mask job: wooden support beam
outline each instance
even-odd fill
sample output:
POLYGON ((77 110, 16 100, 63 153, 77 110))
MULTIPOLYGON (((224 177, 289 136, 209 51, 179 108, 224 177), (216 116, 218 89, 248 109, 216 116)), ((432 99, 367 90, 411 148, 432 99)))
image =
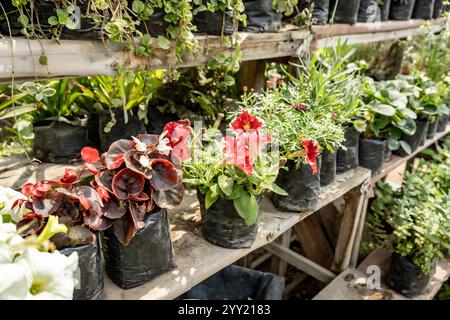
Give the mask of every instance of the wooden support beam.
POLYGON ((312 261, 289 249, 284 247, 279 244, 275 243, 268 243, 264 248, 293 266, 302 271, 312 276, 321 282, 328 283, 333 280, 337 275, 326 269, 312 261))

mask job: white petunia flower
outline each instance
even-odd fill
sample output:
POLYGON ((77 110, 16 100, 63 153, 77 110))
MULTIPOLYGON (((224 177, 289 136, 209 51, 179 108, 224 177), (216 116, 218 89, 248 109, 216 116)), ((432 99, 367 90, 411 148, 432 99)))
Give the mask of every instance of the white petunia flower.
POLYGON ((23 300, 27 298, 29 294, 29 289, 31 286, 31 284, 28 266, 10 263, 11 264, 0 264, 0 300, 23 300))
POLYGON ((15 225, 11 223, 7 223, 5 224, 0 224, 0 264, 11 263, 18 252, 12 247, 17 247, 25 240, 17 234, 15 225))
POLYGON ((171 147, 167 145, 170 141, 167 137, 164 138, 163 139, 161 135, 159 143, 157 146, 157 148, 162 154, 169 155, 172 149, 171 147))
POLYGON ((26 199, 28 198, 21 193, 13 190, 13 189, 0 186, 0 224, 2 221, 2 215, 6 214, 10 215, 13 222, 17 222, 21 220, 24 214, 30 212, 30 210, 23 208, 18 207, 18 206, 13 209, 12 207, 15 201, 19 199, 26 199))
POLYGON ((134 137, 131 138, 133 138, 133 142, 135 142, 135 149, 140 152, 145 152, 147 150, 147 146, 146 144, 142 142, 138 139, 134 137))

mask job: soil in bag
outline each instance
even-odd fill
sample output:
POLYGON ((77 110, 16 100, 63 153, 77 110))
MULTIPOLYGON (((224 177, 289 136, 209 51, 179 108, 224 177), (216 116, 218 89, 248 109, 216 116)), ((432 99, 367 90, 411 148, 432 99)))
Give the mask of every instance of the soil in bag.
POLYGON ((75 122, 54 120, 45 120, 33 123, 33 131, 34 135, 33 150, 34 157, 44 162, 59 163, 68 163, 80 158, 81 149, 87 144, 87 128, 86 121, 79 121, 75 122))
POLYGON ((336 175, 336 162, 337 150, 333 150, 333 152, 331 152, 327 149, 323 149, 325 150, 321 153, 321 159, 320 180, 320 184, 321 186, 325 186, 335 181, 336 175))
POLYGON ((360 133, 352 126, 347 128, 345 132, 345 136, 344 147, 338 149, 337 154, 337 163, 336 170, 338 174, 340 174, 352 169, 356 168, 359 164, 358 160, 359 154, 358 156, 359 150, 359 139, 360 133))
POLYGON ((357 22, 360 0, 348 0, 344 1, 340 0, 339 1, 335 0, 330 0, 330 7, 329 11, 330 19, 332 19, 334 11, 335 10, 334 20, 333 18, 334 23, 339 23, 354 24, 357 22))
POLYGON ((141 32, 145 33, 149 33, 152 37, 165 36, 166 36, 166 29, 171 25, 164 19, 165 17, 165 13, 164 9, 161 9, 157 8, 159 9, 155 9, 154 13, 150 16, 148 20, 144 20, 138 28, 141 32))
POLYGON ((450 117, 450 115, 444 115, 439 119, 438 124, 437 131, 440 132, 442 132, 446 130, 450 117))
MULTIPOLYGON (((206 240, 214 244, 222 247, 234 249, 243 248, 250 248, 253 244, 255 240, 257 232, 258 222, 252 225, 248 226, 242 217, 240 217, 235 208, 232 200, 227 200, 219 198, 212 206, 207 209, 205 207, 205 196, 199 191, 197 191, 197 195, 200 205, 202 228, 202 234, 206 240)), ((257 199, 259 204, 261 200, 261 196, 257 199)))
POLYGON ((286 164, 288 170, 281 169, 277 178, 276 184, 288 192, 289 196, 283 196, 276 194, 272 194, 272 199, 275 206, 279 209, 286 211, 298 212, 307 211, 314 211, 317 207, 320 190, 320 180, 321 160, 321 156, 317 157, 318 173, 313 176, 312 167, 308 164, 301 164, 297 169, 295 162, 290 160, 286 164))
POLYGON ((245 301, 254 300, 282 300, 283 294, 285 287, 285 279, 275 274, 246 268, 234 265, 230 265, 197 285, 179 297, 178 299, 211 300, 241 300, 245 301))
POLYGON ((372 171, 372 176, 377 175, 381 172, 382 167, 384 163, 385 155, 385 151, 387 147, 387 140, 364 139, 360 139, 359 148, 359 165, 372 171))
POLYGON ((152 134, 161 134, 163 131, 165 124, 173 121, 177 121, 180 120, 177 114, 171 113, 164 113, 160 111, 159 111, 157 107, 154 108, 152 107, 149 108, 147 119, 148 117, 148 122, 146 126, 147 133, 152 134))
POLYGON ((416 0, 391 0, 390 17, 391 20, 410 20, 414 9, 415 1, 416 0))
POLYGON ((314 24, 319 25, 323 25, 327 24, 329 15, 329 0, 310 0, 311 4, 314 6, 312 14, 312 19, 314 24))
POLYGON ((358 17, 357 21, 359 22, 368 23, 372 23, 376 21, 378 13, 379 8, 378 7, 377 0, 361 0, 358 12, 358 17))
POLYGON ((78 283, 75 287, 73 294, 73 300, 99 300, 102 296, 104 284, 104 278, 102 269, 100 243, 97 236, 96 241, 92 244, 84 245, 76 247, 65 248, 59 251, 64 255, 69 256, 74 252, 78 253, 79 260, 78 264, 79 270, 77 277, 78 283))
POLYGON ((389 15, 391 3, 391 0, 382 0, 382 3, 379 3, 380 16, 380 20, 382 21, 386 21, 389 20, 389 15))
POLYGON ((385 150, 384 159, 385 162, 389 161, 392 155, 392 150, 387 146, 385 150))
POLYGON ((436 120, 432 122, 431 121, 429 122, 428 127, 426 138, 429 139, 433 139, 436 134, 438 126, 438 120, 436 120))
POLYGON ((269 32, 279 32, 281 28, 282 18, 282 14, 278 10, 274 9, 272 4, 272 0, 244 0, 245 12, 247 19, 247 23, 246 27, 241 24, 239 29, 243 31, 256 33, 269 32))
POLYGON ((114 231, 116 225, 104 231, 103 241, 103 245, 105 261, 105 268, 108 275, 114 283, 123 289, 131 289, 149 281, 161 274, 171 270, 176 267, 174 259, 174 254, 171 239, 166 209, 161 209, 157 208, 154 212, 146 216, 145 221, 145 226, 138 231, 128 246, 124 246, 116 237, 114 231))
MULTIPOLYGON (((414 152, 418 149, 421 144, 422 141, 426 135, 428 128, 428 121, 422 121, 424 120, 420 121, 416 121, 416 129, 415 133, 411 136, 404 136, 402 139, 407 143, 408 143, 411 148, 411 151, 414 152)), ((396 154, 403 157, 408 155, 402 148, 398 148, 400 149, 394 151, 394 154, 396 154)))
POLYGON ((431 19, 433 15, 434 5, 434 0, 415 0, 415 4, 412 16, 412 18, 417 19, 422 19, 429 20, 431 19))
POLYGON ((5 11, 8 19, 4 15, 3 11, 0 6, 0 34, 7 36, 21 36, 21 29, 23 28, 22 24, 18 21, 20 14, 18 9, 12 5, 11 0, 6 1, 2 1, 2 4, 5 11), (9 26, 8 24, 9 21, 9 26))
MULTIPOLYGON (((426 288, 430 282, 431 276, 426 274, 422 271, 407 257, 403 257, 395 253, 391 257, 389 272, 386 279, 387 284, 400 293, 412 298, 422 293, 426 288)), ((434 262, 432 266, 432 275, 436 268, 436 263, 434 262)))
POLYGON ((109 111, 106 111, 99 113, 99 124, 98 128, 99 132, 100 147, 102 152, 107 151, 110 145, 117 140, 122 139, 131 139, 132 136, 136 136, 139 134, 143 134, 147 133, 146 128, 144 122, 140 120, 137 114, 136 110, 134 110, 133 114, 127 109, 128 118, 128 122, 126 124, 125 121, 124 112, 122 108, 119 109, 114 109, 113 111, 116 121, 116 122, 109 132, 105 132, 104 129, 111 120, 111 115, 109 111))
POLYGON ((433 17, 434 19, 438 19, 441 15, 443 8, 444 5, 443 0, 435 0, 434 3, 433 13, 433 17))
MULTIPOLYGON (((228 10, 224 12, 220 11, 212 12, 208 10, 203 11, 199 12, 193 17, 193 23, 197 28, 197 33, 205 33, 211 35, 232 35, 234 31, 233 14, 232 10, 228 10)), ((205 4, 211 1, 204 1, 205 4)))

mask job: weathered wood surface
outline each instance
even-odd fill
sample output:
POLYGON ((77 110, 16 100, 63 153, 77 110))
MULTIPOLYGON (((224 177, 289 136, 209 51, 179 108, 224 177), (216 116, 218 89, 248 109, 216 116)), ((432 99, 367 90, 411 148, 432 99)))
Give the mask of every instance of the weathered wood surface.
POLYGON ((450 261, 442 261, 438 263, 436 271, 432 277, 430 284, 422 294, 411 299, 393 290, 385 284, 384 280, 389 269, 390 259, 390 254, 381 249, 377 249, 370 254, 356 269, 349 269, 343 272, 337 277, 325 288, 317 295, 314 298, 314 300, 431 300, 439 290, 444 282, 448 279, 450 272, 450 261), (366 273, 367 267, 372 265, 378 266, 381 271, 381 289, 369 289, 367 286, 367 280, 368 276, 366 273))
MULTIPOLYGON (((257 238, 252 248, 248 249, 227 249, 212 245, 201 237, 199 226, 199 212, 195 194, 190 194, 185 197, 181 206, 170 212, 171 235, 174 246, 177 268, 156 278, 150 282, 136 288, 128 290, 122 290, 116 286, 107 278, 105 284, 104 299, 172 299, 185 292, 195 285, 253 251, 271 242, 300 221, 312 214, 312 212, 298 213, 279 212, 267 197, 263 197, 261 208, 261 217, 259 221, 257 238)), ((321 190, 318 209, 323 207, 369 179, 370 173, 367 169, 359 167, 340 176, 337 181, 321 190)))

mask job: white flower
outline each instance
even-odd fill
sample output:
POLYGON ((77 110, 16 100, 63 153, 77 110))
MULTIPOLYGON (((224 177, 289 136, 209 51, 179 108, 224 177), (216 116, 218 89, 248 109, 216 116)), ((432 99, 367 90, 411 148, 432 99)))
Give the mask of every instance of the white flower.
POLYGON ((169 155, 172 149, 171 147, 167 145, 170 141, 168 138, 161 135, 160 138, 158 146, 157 144, 157 148, 162 154, 169 155))
POLYGON ((26 199, 28 198, 21 193, 13 190, 13 189, 0 186, 0 224, 2 221, 2 215, 6 214, 10 215, 13 222, 17 222, 21 220, 24 214, 30 212, 28 209, 22 208, 16 206, 13 210, 12 207, 15 201, 19 199, 26 199))
POLYGON ((133 138, 133 142, 135 142, 135 149, 140 152, 145 152, 147 150, 147 146, 146 144, 142 142, 138 139, 134 137, 131 138, 133 138))
POLYGON ((16 264, 11 263, 9 264, 0 264, 0 300, 22 300, 26 299, 29 294, 29 288, 31 285, 30 280, 28 272, 29 270, 27 266, 16 264))
POLYGON ((11 223, 7 223, 5 224, 0 224, 0 264, 12 262, 16 254, 19 253, 17 248, 18 248, 20 244, 25 240, 17 234, 15 225, 11 223))
POLYGON ((143 155, 141 155, 141 157, 139 159, 139 163, 144 167, 148 167, 150 164, 150 160, 147 156, 143 155))
POLYGON ((354 122, 354 126, 358 132, 364 132, 366 130, 367 124, 367 123, 361 120, 357 120, 354 122))

